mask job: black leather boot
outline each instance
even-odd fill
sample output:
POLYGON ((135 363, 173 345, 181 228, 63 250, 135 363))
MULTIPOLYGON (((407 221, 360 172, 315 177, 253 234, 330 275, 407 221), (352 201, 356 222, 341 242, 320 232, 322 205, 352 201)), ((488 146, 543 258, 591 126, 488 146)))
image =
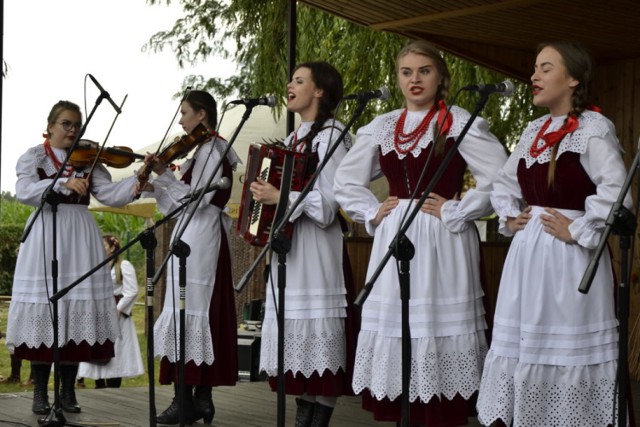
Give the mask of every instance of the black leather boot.
POLYGON ((194 421, 202 418, 205 424, 211 424, 215 414, 215 407, 212 398, 212 387, 208 386, 201 386, 199 385, 195 387, 194 396, 194 403, 196 414, 196 418, 194 421))
POLYGON ((297 408, 296 414, 295 427, 310 427, 313 419, 314 413, 315 404, 300 398, 296 398, 296 402, 297 408))
MULTIPOLYGON (((179 424, 179 405, 178 388, 176 384, 174 384, 174 396, 169 407, 155 418, 158 424, 173 425, 179 424)), ((183 390, 184 396, 183 395, 184 403, 184 418, 185 424, 192 424, 196 419, 196 411, 194 406, 192 386, 186 385, 183 390)))
POLYGON ((51 368, 51 364, 32 364, 31 368, 34 374, 34 390, 32 408, 32 413, 40 415, 45 415, 49 413, 51 409, 48 399, 48 395, 47 391, 51 368))
POLYGON ((316 402, 314 407, 313 418, 312 422, 310 426, 313 427, 328 427, 334 408, 320 404, 320 403, 316 402))
POLYGON ((60 404, 63 411, 71 413, 81 413, 81 408, 78 404, 75 393, 75 386, 78 369, 78 365, 60 365, 60 381, 61 385, 60 392, 60 404))

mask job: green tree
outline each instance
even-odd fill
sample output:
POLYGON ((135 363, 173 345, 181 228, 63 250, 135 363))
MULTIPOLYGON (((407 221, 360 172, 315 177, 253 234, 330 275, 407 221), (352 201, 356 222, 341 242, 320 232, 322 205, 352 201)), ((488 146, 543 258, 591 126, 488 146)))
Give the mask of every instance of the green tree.
MULTIPOLYGON (((184 87, 191 86, 211 91, 221 98, 226 98, 234 94, 246 97, 260 96, 265 93, 279 94, 278 102, 283 105, 287 79, 287 0, 180 0, 184 13, 169 30, 161 31, 153 35, 143 49, 154 52, 168 48, 175 52, 179 66, 204 62, 214 57, 233 58, 238 65, 238 74, 225 80, 208 76, 189 76, 183 83, 184 87)), ((345 91, 349 93, 381 86, 396 87, 394 65, 396 54, 408 40, 396 34, 374 31, 299 3, 297 11, 298 28, 297 35, 297 62, 312 60, 327 60, 342 72, 345 82, 345 91)), ((526 124, 535 113, 532 108, 528 88, 518 82, 514 98, 491 97, 482 115, 490 121, 492 130, 507 147, 512 147, 526 124)), ((452 93, 468 82, 491 82, 504 80, 504 76, 450 55, 445 55, 453 76, 452 93)), ((384 103, 371 103, 353 129, 369 121, 376 115, 402 106, 402 97, 398 90, 393 90, 391 99, 384 103)), ((472 111, 477 101, 471 96, 461 96, 457 104, 472 111)), ((349 117, 354 105, 347 104, 342 117, 349 117)), ((146 0, 151 5, 170 3, 170 0, 146 0)))

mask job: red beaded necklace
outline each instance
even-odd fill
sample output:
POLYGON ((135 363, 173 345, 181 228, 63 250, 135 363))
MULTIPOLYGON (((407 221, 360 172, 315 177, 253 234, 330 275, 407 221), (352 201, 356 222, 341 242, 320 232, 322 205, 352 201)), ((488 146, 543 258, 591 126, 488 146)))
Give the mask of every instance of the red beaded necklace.
POLYGON ((445 121, 445 116, 447 109, 444 102, 440 100, 432 106, 418 126, 412 131, 408 133, 403 132, 405 122, 407 114, 407 108, 403 110, 396 124, 394 132, 394 142, 395 150, 400 154, 406 154, 412 151, 417 145, 426 132, 429 126, 431 121, 437 112, 439 112, 437 121, 441 129, 441 135, 446 135, 450 128, 452 121, 451 115, 448 114, 445 121), (410 143, 410 146, 405 146, 410 143))
MULTIPOLYGON (((46 155, 51 159, 56 170, 59 170, 62 164, 57 157, 53 151, 51 147, 49 139, 46 139, 43 145, 45 150, 46 155)), ((71 165, 67 164, 64 171, 61 176, 66 177, 70 176, 76 169, 71 165)))
POLYGON ((535 159, 548 149, 556 145, 568 134, 573 132, 578 128, 579 122, 578 118, 574 115, 570 114, 561 128, 555 132, 551 132, 545 135, 546 130, 550 125, 552 121, 551 117, 543 124, 530 148, 530 155, 535 159), (538 146, 538 142, 541 138, 544 142, 541 146, 538 146))

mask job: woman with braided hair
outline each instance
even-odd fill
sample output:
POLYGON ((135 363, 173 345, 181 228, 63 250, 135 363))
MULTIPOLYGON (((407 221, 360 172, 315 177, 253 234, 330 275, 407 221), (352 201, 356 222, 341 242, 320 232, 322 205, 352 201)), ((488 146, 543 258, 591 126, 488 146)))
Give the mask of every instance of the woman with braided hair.
MULTIPOLYGON (((350 391, 350 364, 353 333, 352 320, 348 306, 352 293, 350 276, 343 246, 342 233, 337 204, 332 189, 335 171, 351 144, 348 134, 323 169, 313 187, 291 216, 294 227, 290 251, 287 255, 285 317, 284 367, 285 371, 286 393, 300 396, 297 400, 296 426, 327 426, 338 397, 350 391)), ((301 126, 284 140, 289 149, 307 152, 320 163, 345 127, 333 118, 334 111, 343 95, 342 76, 327 62, 308 62, 298 65, 287 88, 288 110, 298 113, 301 119, 301 126)), ((262 340, 260 368, 269 375, 272 389, 276 390, 277 362, 277 335, 278 329, 274 304, 278 299, 277 259, 273 257, 268 284, 265 317, 262 329, 262 340)), ((280 198, 280 190, 265 181, 259 179, 250 186, 255 200, 267 204, 277 204, 280 198)), ((301 193, 293 191, 288 196, 292 204, 301 193)))
POLYGON ((500 219, 500 233, 514 236, 504 265, 495 313, 492 343, 485 362, 478 402, 479 420, 486 425, 499 421, 516 426, 605 426, 615 424, 612 420, 618 349, 617 321, 614 310, 614 283, 608 250, 601 259, 589 292, 585 295, 578 292, 581 280, 598 244, 609 212, 618 195, 626 173, 613 124, 603 114, 587 109, 587 90, 592 71, 592 61, 584 47, 576 43, 561 41, 539 45, 532 79, 533 105, 549 109, 549 114, 531 122, 522 135, 518 145, 498 175, 491 196, 492 203, 500 219))
MULTIPOLYGON (((474 220, 491 213, 489 194, 495 173, 506 159, 506 153, 483 119, 478 118, 472 123, 441 177, 405 234, 415 247, 415 255, 410 262, 409 320, 411 332, 411 380, 408 392, 411 425, 444 426, 466 425, 468 400, 478 389, 483 361, 487 348, 480 268, 480 243, 474 220), (478 183, 459 199, 467 166, 478 183)), ((470 118, 466 110, 454 106, 447 115, 445 101, 450 81, 450 73, 439 51, 425 41, 413 41, 400 51, 396 61, 397 84, 406 101, 406 107, 376 117, 371 123, 358 129, 356 143, 336 172, 335 187, 337 200, 354 221, 361 222, 374 237, 367 278, 377 269, 401 226, 408 211, 414 209, 415 199, 419 198, 470 118), (389 197, 381 203, 368 186, 383 174, 389 182, 389 197)), ((363 392, 363 405, 379 421, 401 421, 402 353, 401 304, 398 269, 393 261, 385 265, 362 308, 362 329, 359 335, 353 379, 354 392, 363 392)))
MULTIPOLYGON (((237 330, 231 264, 231 255, 228 234, 231 221, 225 207, 231 195, 231 187, 206 193, 195 209, 189 208, 189 221, 181 236, 177 234, 183 226, 184 216, 176 223, 171 240, 178 238, 191 248, 187 263, 185 306, 185 336, 184 379, 180 382, 179 369, 180 355, 178 350, 180 339, 180 260, 176 253, 172 255, 167 265, 167 280, 163 309, 154 326, 154 353, 160 360, 159 384, 174 384, 174 397, 171 403, 156 419, 159 424, 178 425, 181 400, 186 423, 190 424, 200 419, 210 425, 215 415, 212 387, 236 385, 237 375, 237 330)), ((201 125, 209 131, 207 138, 180 167, 180 179, 154 155, 147 155, 145 161, 150 164, 155 175, 153 180, 137 187, 144 197, 155 197, 160 211, 167 215, 183 204, 185 196, 204 188, 210 176, 215 172, 215 181, 225 177, 231 180, 238 159, 233 148, 227 151, 228 143, 217 134, 217 103, 210 93, 200 90, 191 90, 181 104, 179 123, 188 135, 201 125)))

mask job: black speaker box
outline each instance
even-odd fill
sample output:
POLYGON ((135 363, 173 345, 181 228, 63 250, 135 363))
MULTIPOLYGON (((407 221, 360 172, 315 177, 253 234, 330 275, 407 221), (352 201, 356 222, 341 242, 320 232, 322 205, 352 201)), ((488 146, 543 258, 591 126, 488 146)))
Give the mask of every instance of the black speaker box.
POLYGON ((260 374, 259 370, 260 350, 260 337, 259 333, 247 333, 244 331, 238 331, 238 378, 242 380, 257 381, 266 379, 266 375, 264 373, 260 374))

